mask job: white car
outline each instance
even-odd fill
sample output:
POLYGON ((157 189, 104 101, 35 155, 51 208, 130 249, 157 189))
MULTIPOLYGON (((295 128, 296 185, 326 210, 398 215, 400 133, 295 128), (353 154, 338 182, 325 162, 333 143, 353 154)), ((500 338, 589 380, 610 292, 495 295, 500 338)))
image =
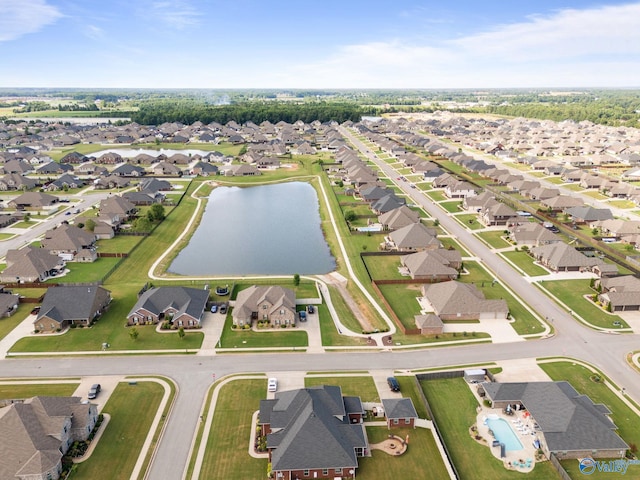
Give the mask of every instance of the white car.
POLYGON ((269 378, 268 381, 268 391, 271 392, 275 392, 277 391, 278 383, 277 379, 275 378, 269 378))

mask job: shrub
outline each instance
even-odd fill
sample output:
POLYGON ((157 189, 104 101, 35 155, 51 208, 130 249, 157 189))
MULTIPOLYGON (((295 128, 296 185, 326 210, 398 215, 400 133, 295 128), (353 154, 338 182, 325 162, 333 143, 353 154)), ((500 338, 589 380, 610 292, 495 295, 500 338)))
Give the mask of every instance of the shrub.
POLYGON ((251 328, 252 327, 248 324, 244 324, 242 328, 245 330, 247 330, 251 328))

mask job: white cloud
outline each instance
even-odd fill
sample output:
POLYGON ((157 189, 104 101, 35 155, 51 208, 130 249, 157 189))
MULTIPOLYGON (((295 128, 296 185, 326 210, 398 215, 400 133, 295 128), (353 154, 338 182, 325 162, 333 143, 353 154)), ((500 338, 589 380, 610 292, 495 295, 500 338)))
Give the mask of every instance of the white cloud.
POLYGON ((151 16, 169 26, 180 30, 190 26, 196 25, 200 23, 200 18, 202 14, 186 0, 164 0, 162 1, 156 1, 152 2, 150 12, 151 16))
POLYGON ((84 31, 86 36, 94 40, 101 40, 105 38, 105 33, 103 29, 95 25, 88 24, 84 26, 84 31))
POLYGON ((296 65, 272 80, 297 78, 306 87, 369 87, 422 88, 514 86, 637 86, 640 78, 640 3, 582 10, 564 9, 545 16, 535 16, 524 22, 497 26, 482 32, 470 34, 461 38, 440 41, 437 45, 423 44, 396 39, 364 44, 343 46, 326 58, 310 64, 296 65))
POLYGON ((30 33, 35 33, 47 25, 54 23, 64 15, 55 7, 49 4, 44 0, 0 0, 0 41, 8 41, 13 40, 30 33))

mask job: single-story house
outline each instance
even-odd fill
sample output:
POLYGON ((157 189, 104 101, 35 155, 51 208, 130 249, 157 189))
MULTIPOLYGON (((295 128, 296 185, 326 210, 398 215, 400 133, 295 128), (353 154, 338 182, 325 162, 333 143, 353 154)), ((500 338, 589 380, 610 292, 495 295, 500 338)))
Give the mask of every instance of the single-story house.
POLYGON ((8 202, 9 206, 18 210, 31 209, 41 209, 44 207, 53 205, 59 201, 58 197, 44 193, 38 192, 26 192, 8 202))
POLYGON ((52 255, 46 249, 26 247, 18 250, 13 249, 7 251, 5 261, 7 266, 0 274, 0 282, 9 283, 22 283, 41 282, 61 272, 64 268, 65 264, 64 260, 56 255, 52 255))
POLYGON ((368 440, 363 421, 364 409, 359 397, 343 396, 340 387, 325 385, 275 393, 275 398, 260 400, 259 423, 262 435, 266 435, 269 460, 274 478, 288 480, 313 478, 330 479, 338 477, 344 479, 355 479, 356 471, 358 467, 358 457, 370 456, 368 440))
POLYGON ((5 292, 0 292, 0 317, 10 317, 17 310, 19 302, 19 295, 5 292))
POLYGON ((68 326, 73 325, 90 326, 107 308, 111 301, 110 291, 100 286, 58 286, 47 289, 43 302, 37 317, 33 322, 35 329, 41 332, 52 332, 63 329, 68 326))
POLYGON ((458 278, 459 272, 462 266, 462 259, 459 250, 439 249, 422 251, 407 255, 401 257, 401 263, 407 270, 412 279, 417 280, 423 280, 432 282, 441 281, 454 280, 458 278))
POLYGON ((487 398, 492 404, 493 408, 504 408, 508 405, 522 405, 530 414, 532 419, 539 427, 536 431, 540 446, 547 456, 554 454, 558 459, 605 458, 624 458, 626 451, 629 447, 616 433, 617 427, 609 417, 611 411, 603 404, 595 404, 588 396, 578 393, 566 380, 556 382, 520 382, 508 383, 486 382, 482 384, 487 398))
POLYGON ((586 270, 602 262, 600 259, 591 258, 586 256, 571 246, 562 242, 557 243, 542 245, 532 248, 531 253, 536 260, 548 268, 554 271, 579 271, 586 270))
POLYGON ((209 290, 184 287, 159 287, 148 289, 139 296, 138 300, 127 316, 128 325, 156 324, 161 321, 166 320, 172 323, 174 327, 194 328, 201 326, 201 321, 209 296, 209 290))
POLYGON ((420 217, 419 213, 411 209, 405 205, 399 207, 382 214, 378 216, 378 220, 385 230, 395 230, 416 223, 420 222, 420 217))
POLYGON ((438 335, 443 333, 444 329, 444 324, 441 318, 437 315, 433 313, 426 314, 414 315, 414 320, 416 327, 420 330, 420 334, 425 335, 438 335))
POLYGON ((422 285, 422 294, 424 299, 429 302, 434 313, 444 321, 451 320, 506 319, 509 313, 508 305, 504 299, 485 299, 484 295, 475 285, 453 281, 438 283, 422 285))
POLYGON ((627 311, 635 311, 640 310, 640 278, 630 275, 602 278, 596 280, 596 286, 601 286, 601 292, 598 296, 598 299, 605 308, 610 308, 612 312, 627 311))
POLYGON ((392 232, 386 237, 384 247, 388 250, 393 250, 401 252, 415 252, 423 250, 434 250, 442 247, 441 243, 436 237, 436 231, 427 227, 421 223, 415 223, 399 229, 392 232))

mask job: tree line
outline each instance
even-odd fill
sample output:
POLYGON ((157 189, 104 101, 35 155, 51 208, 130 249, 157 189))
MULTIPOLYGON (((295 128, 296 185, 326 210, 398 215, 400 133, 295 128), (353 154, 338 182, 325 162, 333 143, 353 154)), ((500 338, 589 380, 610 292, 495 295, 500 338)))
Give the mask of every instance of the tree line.
POLYGON ((359 121, 363 112, 357 105, 345 103, 319 103, 259 102, 225 105, 211 105, 204 103, 186 100, 180 101, 173 100, 142 103, 137 112, 132 112, 131 117, 134 122, 146 125, 157 125, 167 122, 177 122, 189 124, 199 121, 206 123, 216 122, 222 124, 232 121, 242 124, 249 122, 260 123, 264 121, 275 123, 282 121, 289 123, 293 123, 299 120, 308 123, 317 120, 321 122, 335 121, 341 123, 348 120, 359 121))

